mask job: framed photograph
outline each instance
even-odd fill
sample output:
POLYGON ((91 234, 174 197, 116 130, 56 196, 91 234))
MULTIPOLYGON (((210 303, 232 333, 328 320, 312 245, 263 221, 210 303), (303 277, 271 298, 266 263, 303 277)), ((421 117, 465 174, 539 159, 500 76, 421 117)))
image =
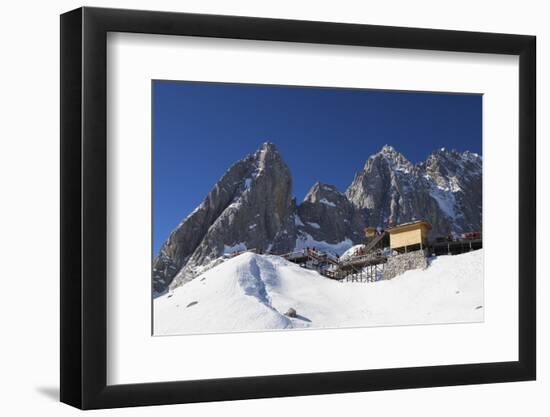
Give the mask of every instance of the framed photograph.
POLYGON ((61 401, 83 409, 103 408, 534 380, 536 375, 535 36, 224 16, 93 8, 81 8, 61 15, 61 401))

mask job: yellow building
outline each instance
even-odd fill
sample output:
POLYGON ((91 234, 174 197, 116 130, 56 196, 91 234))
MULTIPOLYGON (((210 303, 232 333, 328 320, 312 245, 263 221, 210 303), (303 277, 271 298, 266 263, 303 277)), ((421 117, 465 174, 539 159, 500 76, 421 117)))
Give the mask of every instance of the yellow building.
POLYGON ((368 238, 373 238, 376 234, 376 228, 372 227, 367 227, 364 229, 365 237, 368 238))
POLYGON ((428 234, 431 229, 430 223, 421 220, 402 224, 386 229, 386 231, 390 236, 390 248, 399 252, 404 252, 422 249, 428 244, 428 234))

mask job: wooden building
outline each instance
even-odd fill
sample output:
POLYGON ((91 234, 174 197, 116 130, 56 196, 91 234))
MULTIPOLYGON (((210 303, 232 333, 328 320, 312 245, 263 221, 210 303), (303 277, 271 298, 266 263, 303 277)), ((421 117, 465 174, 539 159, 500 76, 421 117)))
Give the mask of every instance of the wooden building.
POLYGON ((406 252, 424 249, 428 243, 428 234, 431 229, 431 225, 426 221, 421 220, 400 224, 385 230, 390 235, 390 248, 399 252, 406 252))
POLYGON ((365 236, 367 239, 371 239, 375 237, 376 235, 376 228, 374 227, 366 227, 364 230, 365 236))

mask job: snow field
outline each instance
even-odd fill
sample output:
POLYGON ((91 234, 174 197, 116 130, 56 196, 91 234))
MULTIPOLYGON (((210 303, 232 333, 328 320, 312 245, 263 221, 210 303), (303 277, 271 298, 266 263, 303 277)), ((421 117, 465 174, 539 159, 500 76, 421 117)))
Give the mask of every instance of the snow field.
POLYGON ((302 328, 329 328, 469 322, 483 321, 484 315, 483 296, 483 249, 474 252, 453 256, 443 256, 433 259, 426 270, 411 270, 391 280, 368 283, 339 282, 323 277, 314 271, 304 269, 279 257, 246 253, 230 259, 200 275, 192 281, 154 300, 154 335, 165 335, 276 330, 302 328), (297 310, 297 317, 287 317, 284 313, 290 308, 297 310))

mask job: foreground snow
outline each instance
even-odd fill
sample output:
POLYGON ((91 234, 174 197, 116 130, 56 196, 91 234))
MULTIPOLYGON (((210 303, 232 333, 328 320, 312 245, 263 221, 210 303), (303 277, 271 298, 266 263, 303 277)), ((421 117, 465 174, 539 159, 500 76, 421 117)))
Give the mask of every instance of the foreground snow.
POLYGON ((469 322, 483 321, 483 250, 455 256, 443 256, 433 260, 428 269, 409 271, 391 280, 366 284, 334 281, 323 277, 314 271, 306 270, 279 257, 246 253, 226 261, 199 276, 192 281, 154 300, 154 331, 155 335, 271 330, 276 329, 341 327, 469 322), (294 308, 298 315, 294 319, 283 314, 290 308, 294 308))

